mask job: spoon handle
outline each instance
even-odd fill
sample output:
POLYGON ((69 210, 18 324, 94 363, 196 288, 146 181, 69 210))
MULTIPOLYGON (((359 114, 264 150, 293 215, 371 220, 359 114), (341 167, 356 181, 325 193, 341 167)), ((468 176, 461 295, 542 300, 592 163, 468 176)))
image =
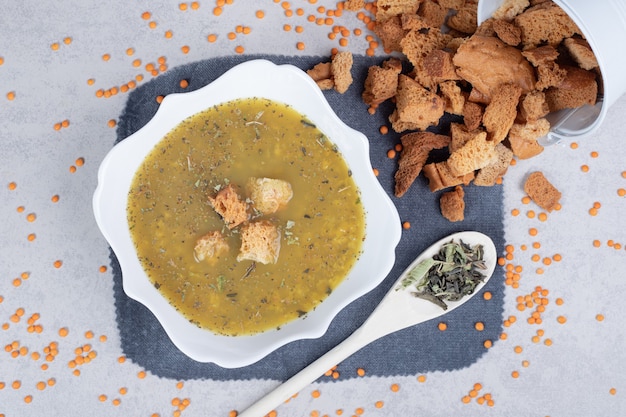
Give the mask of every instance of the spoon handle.
POLYGON ((339 344, 286 381, 238 415, 238 417, 262 417, 266 415, 278 406, 305 387, 312 383, 327 371, 366 345, 384 335, 373 335, 373 332, 364 331, 363 325, 339 344))

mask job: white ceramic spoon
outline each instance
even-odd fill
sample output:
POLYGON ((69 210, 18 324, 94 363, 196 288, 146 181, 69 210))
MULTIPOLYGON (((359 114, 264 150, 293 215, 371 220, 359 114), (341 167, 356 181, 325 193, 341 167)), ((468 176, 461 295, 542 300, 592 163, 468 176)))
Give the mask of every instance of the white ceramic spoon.
POLYGON ((487 236, 481 233, 472 231, 467 231, 450 235, 438 241, 419 255, 394 284, 364 324, 337 346, 303 369, 281 385, 237 416, 242 417, 263 417, 283 402, 318 378, 327 371, 354 353, 370 343, 384 336, 394 332, 438 317, 459 307, 480 292, 493 273, 497 262, 497 254, 493 241, 487 236), (452 240, 458 243, 461 239, 465 243, 471 245, 482 244, 484 251, 483 259, 487 268, 481 271, 486 277, 484 281, 478 285, 472 295, 467 295, 457 302, 445 301, 448 306, 447 311, 429 301, 423 300, 411 295, 411 289, 397 290, 398 285, 408 272, 424 259, 430 258, 438 252, 443 244, 452 240))

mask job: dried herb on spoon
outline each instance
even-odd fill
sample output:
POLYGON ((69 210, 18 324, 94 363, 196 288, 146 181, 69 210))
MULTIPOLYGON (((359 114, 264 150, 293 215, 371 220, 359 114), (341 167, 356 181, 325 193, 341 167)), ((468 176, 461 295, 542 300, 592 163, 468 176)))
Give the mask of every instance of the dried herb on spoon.
POLYGON ((488 269, 483 259, 484 253, 483 246, 479 244, 472 246, 461 241, 458 243, 451 241, 443 245, 437 254, 430 258, 425 259, 408 272, 406 276, 401 282, 398 289, 406 289, 413 286, 417 291, 411 292, 415 296, 430 301, 447 311, 446 301, 457 301, 465 296, 473 293, 477 285, 487 277, 480 270, 488 269))

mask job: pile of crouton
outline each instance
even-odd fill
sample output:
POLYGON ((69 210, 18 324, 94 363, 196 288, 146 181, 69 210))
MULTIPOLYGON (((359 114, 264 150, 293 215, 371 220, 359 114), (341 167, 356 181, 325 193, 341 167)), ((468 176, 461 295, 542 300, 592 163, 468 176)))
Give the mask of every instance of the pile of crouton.
MULTIPOLYGON (((442 214, 451 221, 464 220, 463 187, 471 183, 478 186, 493 186, 505 174, 513 158, 528 159, 544 151, 538 140, 549 132, 551 126, 546 116, 551 112, 595 104, 602 83, 598 63, 589 45, 573 20, 551 0, 506 0, 493 16, 478 26, 477 21, 477 0, 377 0, 374 31, 391 57, 381 64, 369 67, 362 98, 373 114, 381 103, 391 99, 396 105, 388 120, 394 131, 401 133, 402 150, 395 178, 394 194, 399 197, 405 194, 421 172, 428 178, 430 191, 446 190, 440 199, 442 214), (433 134, 426 129, 437 125, 446 113, 462 117, 462 122, 451 123, 448 134, 433 134), (447 148, 450 157, 442 162, 427 163, 431 150, 447 148)), ((350 52, 340 52, 328 63, 320 64, 307 72, 323 90, 334 88, 341 93, 346 91, 352 81, 350 70, 352 59, 350 52)), ((540 206, 552 210, 555 206, 553 199, 561 194, 542 176, 541 181, 527 181, 530 192, 540 206), (532 189, 533 184, 537 187, 550 190, 548 201, 540 200, 544 193, 532 189)))
MULTIPOLYGON (((513 158, 528 159, 544 151, 538 140, 549 132, 550 124, 546 117, 549 113, 596 103, 601 77, 595 56, 578 27, 564 11, 550 0, 506 0, 490 19, 477 26, 477 0, 378 0, 375 31, 387 52, 395 55, 380 65, 369 67, 362 97, 372 113, 383 101, 392 100, 396 107, 389 117, 390 127, 401 134, 402 151, 396 173, 394 194, 401 198, 421 172, 425 175, 433 192, 448 189, 440 199, 442 214, 452 222, 464 219, 463 187, 471 183, 480 186, 493 186, 504 175, 513 158), (445 113, 461 116, 462 122, 451 123, 448 135, 437 134, 426 131, 429 127, 438 125, 445 113), (448 148, 449 157, 441 162, 427 163, 431 150, 448 148), (402 66, 408 62, 410 69, 407 73, 402 66)), ((553 210, 556 204, 540 200, 545 193, 532 191, 537 178, 527 182, 530 193, 540 206, 553 210)), ((550 188, 549 196, 553 199, 561 194, 542 176, 539 186, 550 188)))
MULTIPOLYGON (((281 244, 281 232, 278 224, 268 217, 285 207, 293 196, 293 191, 290 183, 279 179, 250 177, 245 185, 246 197, 242 195, 238 187, 231 183, 221 187, 214 196, 208 196, 208 200, 211 206, 223 221, 227 231, 239 231, 241 238, 241 243, 237 257, 238 262, 246 260, 266 264, 272 264, 278 261, 281 244)), ((229 253, 230 248, 226 234, 221 230, 213 230, 204 235, 197 240, 194 249, 194 255, 197 261, 203 261, 213 264, 221 257, 229 253)))

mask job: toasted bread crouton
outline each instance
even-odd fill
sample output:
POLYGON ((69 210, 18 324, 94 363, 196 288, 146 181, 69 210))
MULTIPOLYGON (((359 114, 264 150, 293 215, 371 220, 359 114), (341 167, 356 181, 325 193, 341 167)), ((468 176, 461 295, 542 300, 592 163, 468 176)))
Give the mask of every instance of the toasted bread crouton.
POLYGON ((567 70, 561 67, 555 62, 549 62, 551 63, 542 64, 537 67, 537 77, 536 90, 545 90, 551 87, 556 87, 560 85, 567 75, 567 70))
POLYGON ((254 209, 265 215, 274 213, 287 204, 293 196, 292 188, 290 183, 286 181, 278 179, 250 177, 247 182, 246 188, 251 201, 252 201, 254 209))
POLYGON ((383 63, 382 67, 374 65, 369 67, 367 76, 364 85, 364 90, 362 94, 363 101, 370 106, 375 108, 383 102, 393 97, 396 93, 398 85, 398 77, 402 68, 401 63, 395 58, 389 59, 397 61, 401 64, 398 66, 391 63, 387 64, 383 63))
POLYGON ((463 121, 466 127, 469 131, 477 129, 480 125, 482 121, 484 110, 483 106, 477 103, 466 100, 464 103, 462 111, 463 121))
POLYGON ((380 40, 385 51, 394 52, 401 52, 400 40, 405 36, 406 31, 403 27, 400 16, 394 16, 380 23, 377 23, 373 30, 376 35, 380 40))
POLYGON ((542 91, 535 90, 527 94, 520 100, 518 118, 522 121, 529 122, 533 122, 545 116, 549 113, 549 108, 546 102, 545 93, 542 91))
POLYGON ((411 30, 404 36, 400 42, 402 52, 415 67, 419 67, 419 65, 426 55, 434 50, 444 48, 452 38, 450 35, 442 33, 439 28, 431 28, 426 31, 416 30, 411 30))
POLYGON ((477 10, 476 5, 468 1, 465 5, 461 7, 452 15, 447 20, 447 24, 450 28, 466 34, 473 34, 477 29, 477 10))
POLYGON ((586 70, 591 70, 598 67, 598 62, 591 48, 586 40, 581 38, 566 38, 563 43, 567 50, 574 60, 578 63, 580 67, 586 70))
POLYGON ((443 81, 454 80, 460 80, 460 77, 456 74, 456 69, 452 61, 452 53, 445 51, 441 49, 437 49, 428 53, 424 58, 423 63, 423 68, 430 78, 432 78, 435 83, 439 83, 443 81))
POLYGON ((418 130, 421 128, 421 124, 400 120, 397 109, 395 109, 389 117, 389 121, 393 130, 399 133, 409 130, 418 130))
POLYGON ((215 197, 208 197, 209 202, 213 208, 222 218, 229 229, 233 229, 244 222, 249 219, 248 206, 247 202, 241 199, 235 188, 232 184, 230 184, 220 190, 215 197))
POLYGON ((404 14, 415 14, 419 7, 421 1, 411 0, 378 0, 376 10, 376 22, 382 22, 394 16, 398 16, 404 14))
POLYGON ((511 23, 504 20, 498 19, 494 21, 493 27, 496 34, 500 39, 508 45, 512 46, 516 46, 520 44, 521 40, 521 29, 511 23))
POLYGON ((396 96, 396 109, 398 120, 402 122, 410 123, 418 129, 423 130, 433 125, 437 125, 444 112, 445 101, 436 94, 429 91, 416 81, 405 75, 400 74, 399 77, 398 88, 396 96))
POLYGON ((445 100, 445 104, 444 111, 451 114, 458 115, 462 115, 464 107, 465 101, 465 97, 462 92, 460 88, 454 80, 440 82, 439 86, 440 92, 442 96, 445 100))
POLYGON ((524 190, 531 199, 541 208, 549 212, 553 211, 558 206, 561 196, 561 192, 548 181, 542 172, 537 171, 528 175, 528 176, 524 184, 524 190))
POLYGON ((554 47, 549 45, 545 45, 535 48, 531 48, 523 51, 522 54, 533 66, 537 67, 541 65, 554 62, 558 58, 559 54, 558 50, 554 47))
POLYGON ((446 160, 441 162, 431 163, 424 165, 422 171, 429 182, 429 188, 432 193, 447 188, 463 184, 468 185, 474 178, 474 171, 462 176, 455 176, 451 171, 446 160))
POLYGON ((562 8, 552 2, 545 2, 534 6, 530 7, 514 18, 514 24, 521 29, 522 35, 522 43, 525 49, 545 43, 549 45, 557 45, 565 39, 579 33, 579 29, 575 23, 562 8))
POLYGON ((218 231, 212 231, 201 237, 197 240, 194 249, 194 255, 196 260, 200 262, 205 260, 213 265, 219 258, 221 256, 229 252, 229 246, 223 235, 218 231))
POLYGON ((566 75, 559 85, 546 90, 546 98, 550 111, 555 111, 567 108, 574 108, 586 105, 594 105, 597 99, 598 87, 595 73, 578 67, 565 67, 566 75))
POLYGON ((513 152, 503 144, 501 143, 496 145, 495 149, 498 155, 498 159, 490 164, 480 169, 476 174, 473 184, 479 186, 491 186, 495 185, 498 179, 506 173, 513 157, 513 152))
POLYGON ((444 148, 450 144, 450 137, 445 135, 440 135, 429 132, 415 132, 401 136, 402 149, 398 164, 398 169, 395 174, 395 188, 394 192, 396 197, 403 196, 418 176, 427 160, 430 152, 434 149, 439 149, 444 148))
POLYGON ((492 17, 490 17, 483 21, 476 29, 476 31, 472 34, 478 36, 491 37, 496 36, 493 26, 496 19, 492 17))
POLYGON ((352 53, 348 51, 343 51, 333 55, 331 62, 331 71, 335 90, 341 94, 345 93, 353 82, 353 78, 351 72, 352 71, 353 59, 352 53))
POLYGON ((522 92, 521 87, 515 84, 504 84, 494 94, 491 101, 485 109, 482 121, 485 128, 488 133, 489 140, 499 143, 506 137, 517 116, 517 109, 520 97, 522 92))
POLYGON ((528 122, 524 124, 514 124, 509 132, 508 138, 509 146, 516 157, 520 159, 528 159, 541 153, 544 149, 542 145, 536 140, 548 134, 550 128, 550 124, 547 119, 543 118, 532 122, 528 122))
POLYGON ((312 68, 306 71, 306 72, 316 83, 322 90, 328 90, 334 88, 334 83, 332 79, 331 66, 331 62, 325 62, 323 63, 318 63, 312 68))
POLYGON ((465 208, 464 195, 464 189, 458 184, 453 190, 443 193, 440 198, 440 207, 442 216, 452 222, 464 221, 464 212, 465 208))
POLYGON ((479 132, 471 139, 460 148, 451 154, 447 161, 449 167, 452 174, 456 177, 460 177, 473 172, 488 165, 496 160, 498 156, 495 150, 496 142, 488 141, 486 132, 479 132))
POLYGON ((492 16, 496 19, 500 19, 509 21, 511 20, 525 10, 530 4, 529 0, 504 0, 499 8, 494 12, 492 16))
POLYGON ((487 37, 474 35, 460 46, 453 58, 453 62, 457 67, 457 74, 469 82, 479 91, 489 97, 493 96, 502 84, 517 84, 524 93, 533 90, 536 84, 534 69, 524 57, 519 49, 508 45, 496 37, 487 37), (485 65, 488 61, 489 65, 485 65))
POLYGON ((448 10, 440 5, 434 1, 430 0, 422 0, 417 13, 420 17, 421 16, 428 26, 432 28, 440 28, 445 22, 448 10))
POLYGON ((281 243, 281 235, 279 229, 271 222, 267 220, 260 220, 262 221, 251 222, 241 227, 241 245, 240 252, 237 257, 237 261, 248 260, 265 264, 271 264, 277 262, 279 255, 281 243))

